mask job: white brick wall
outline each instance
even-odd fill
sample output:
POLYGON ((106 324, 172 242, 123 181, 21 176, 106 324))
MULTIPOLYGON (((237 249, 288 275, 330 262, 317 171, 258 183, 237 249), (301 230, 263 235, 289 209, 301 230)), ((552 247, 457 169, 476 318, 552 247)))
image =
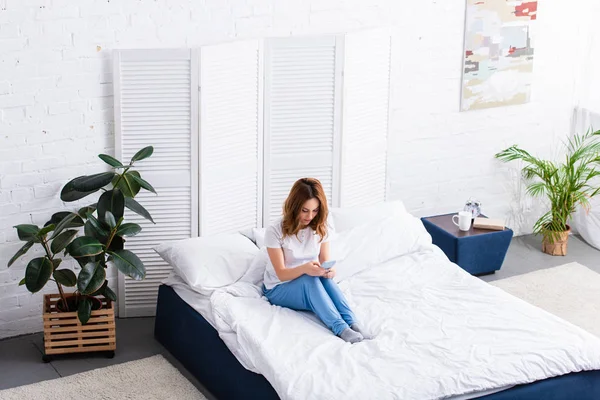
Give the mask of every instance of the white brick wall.
MULTIPOLYGON (((587 51, 587 57, 583 58, 582 69, 580 74, 581 78, 579 83, 580 88, 579 105, 596 113, 600 113, 600 31, 597 29, 591 29, 589 34, 585 37, 588 39, 587 51)), ((600 15, 600 2, 593 3, 593 11, 588 14, 589 22, 590 27, 600 15)), ((594 130, 599 130, 600 126, 594 126, 594 130)))
POLYGON ((568 134, 572 107, 578 102, 578 85, 584 84, 578 66, 583 55, 590 52, 591 41, 579 40, 592 30, 592 17, 584 24, 580 21, 595 0, 576 0, 567 7, 559 0, 540 1, 533 96, 531 104, 489 110, 459 113, 460 85, 465 2, 429 0, 406 2, 394 0, 208 0, 193 2, 182 0, 125 1, 87 0, 0 0, 0 338, 41 330, 41 294, 32 295, 17 284, 24 274, 23 262, 6 269, 7 261, 20 246, 13 226, 22 223, 43 224, 53 212, 63 209, 57 194, 64 183, 78 174, 96 172, 102 165, 95 156, 101 152, 113 153, 113 133, 111 49, 121 48, 187 47, 251 37, 325 33, 390 23, 394 25, 390 151, 389 155, 390 199, 401 198, 416 215, 456 211, 470 195, 481 199, 488 214, 509 217, 518 232, 527 232, 539 210, 531 209, 533 203, 524 200, 508 168, 493 161, 493 154, 514 142, 546 155, 552 151, 553 139, 568 134), (522 221, 515 217, 519 212, 525 212, 522 221))

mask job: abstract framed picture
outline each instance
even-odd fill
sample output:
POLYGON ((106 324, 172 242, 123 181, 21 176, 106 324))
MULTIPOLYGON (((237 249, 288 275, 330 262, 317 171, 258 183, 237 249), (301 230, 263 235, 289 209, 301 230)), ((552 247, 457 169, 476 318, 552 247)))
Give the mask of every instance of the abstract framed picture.
POLYGON ((537 1, 479 0, 467 0, 461 98, 461 111, 481 109, 528 103, 530 98, 534 52, 533 42, 537 12, 537 1))

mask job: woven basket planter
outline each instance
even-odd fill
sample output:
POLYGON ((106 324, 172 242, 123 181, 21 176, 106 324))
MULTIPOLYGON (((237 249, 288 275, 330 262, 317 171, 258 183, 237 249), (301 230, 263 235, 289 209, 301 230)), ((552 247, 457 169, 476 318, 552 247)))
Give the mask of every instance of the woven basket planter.
POLYGON ((567 225, 568 230, 561 233, 557 239, 554 243, 550 243, 546 238, 543 239, 542 246, 542 250, 543 252, 553 256, 567 256, 567 248, 568 244, 569 234, 571 230, 570 226, 567 225))
POLYGON ((100 309, 92 311, 89 321, 83 326, 78 318, 77 312, 62 312, 57 309, 57 304, 61 297, 57 294, 49 294, 44 296, 43 310, 44 336, 44 346, 45 354, 43 358, 45 362, 50 361, 50 355, 91 352, 105 352, 110 357, 114 356, 116 348, 116 337, 114 307, 112 301, 102 296, 97 297, 103 305, 100 309))

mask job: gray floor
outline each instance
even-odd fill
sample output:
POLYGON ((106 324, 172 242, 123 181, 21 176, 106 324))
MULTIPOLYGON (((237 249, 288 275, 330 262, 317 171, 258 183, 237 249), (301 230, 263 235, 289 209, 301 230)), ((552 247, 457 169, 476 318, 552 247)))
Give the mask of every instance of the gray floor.
POLYGON ((161 354, 179 370, 210 400, 216 399, 160 344, 153 337, 154 318, 131 318, 129 319, 117 319, 117 348, 114 358, 110 359, 101 353, 96 354, 92 353, 77 355, 56 356, 54 360, 48 363, 42 363, 43 339, 41 333, 0 340, 0 390, 60 377, 121 363, 161 354))
MULTIPOLYGON (((93 369, 143 358, 158 354, 162 354, 174 365, 202 392, 210 399, 215 399, 181 365, 153 337, 154 318, 136 318, 117 320, 117 350, 114 359, 109 359, 101 355, 78 355, 59 357, 47 364, 42 362, 42 335, 38 333, 0 341, 0 390, 82 372, 93 369)), ((568 255, 563 257, 554 257, 542 253, 540 239, 533 236, 524 236, 513 239, 501 271, 480 278, 486 281, 491 281, 576 261, 600 273, 600 252, 587 244, 577 237, 572 235, 569 242, 568 255)))
POLYGON ((600 251, 589 245, 578 236, 570 236, 568 244, 567 256, 551 256, 542 252, 541 238, 537 236, 530 235, 513 238, 512 242, 501 269, 494 274, 479 277, 488 282, 530 272, 541 269, 549 268, 572 262, 577 262, 599 273, 600 273, 600 251))

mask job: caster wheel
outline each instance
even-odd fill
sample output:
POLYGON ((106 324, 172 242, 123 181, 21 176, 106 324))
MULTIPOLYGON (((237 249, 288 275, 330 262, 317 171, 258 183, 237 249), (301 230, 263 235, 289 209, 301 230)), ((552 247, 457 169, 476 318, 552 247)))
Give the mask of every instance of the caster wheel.
POLYGON ((115 357, 115 351, 110 351, 106 352, 106 357, 111 359, 115 357))
POLYGON ((43 355, 42 357, 42 361, 45 363, 47 363, 52 361, 52 357, 47 355, 43 355))

